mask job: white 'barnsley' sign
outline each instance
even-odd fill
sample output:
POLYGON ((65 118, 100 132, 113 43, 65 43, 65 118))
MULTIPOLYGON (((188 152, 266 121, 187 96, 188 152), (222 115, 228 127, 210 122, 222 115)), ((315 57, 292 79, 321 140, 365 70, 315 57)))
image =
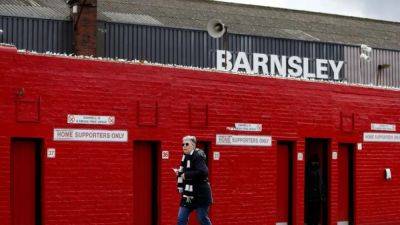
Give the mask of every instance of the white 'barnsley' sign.
POLYGON ((331 79, 328 73, 329 67, 333 73, 333 80, 340 80, 340 73, 344 64, 344 61, 339 61, 323 59, 315 59, 315 73, 311 73, 310 64, 311 59, 307 58, 301 58, 297 56, 292 56, 288 57, 286 56, 270 55, 258 53, 252 53, 250 56, 252 60, 252 66, 249 61, 248 55, 244 52, 238 52, 234 61, 231 51, 217 50, 217 70, 238 72, 241 71, 250 74, 255 74, 276 75, 294 77, 314 78, 327 80, 331 79))

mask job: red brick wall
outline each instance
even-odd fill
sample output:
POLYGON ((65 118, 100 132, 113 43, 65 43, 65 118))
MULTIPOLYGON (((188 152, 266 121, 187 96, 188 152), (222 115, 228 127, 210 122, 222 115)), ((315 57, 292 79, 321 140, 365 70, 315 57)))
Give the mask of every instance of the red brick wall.
MULTIPOLYGON (((370 122, 394 123, 399 127, 400 92, 342 85, 237 75, 135 64, 117 63, 11 53, 1 47, 0 52, 0 169, 0 217, 3 225, 10 225, 10 137, 38 137, 43 139, 45 147, 56 147, 56 159, 48 159, 43 155, 43 217, 45 225, 82 224, 132 224, 133 204, 133 181, 132 149, 134 140, 151 140, 160 141, 162 150, 170 150, 170 159, 161 161, 160 188, 160 224, 175 224, 178 200, 171 168, 177 165, 181 157, 181 136, 188 134, 196 135, 199 139, 212 141, 212 150, 222 153, 219 161, 211 161, 212 172, 211 181, 215 203, 212 207, 212 224, 276 224, 276 144, 278 140, 291 140, 295 142, 295 153, 304 152, 306 137, 331 139, 330 152, 337 151, 339 142, 353 143, 362 142, 362 132, 370 130, 370 122), (272 135, 273 147, 235 147, 215 145, 215 135, 231 133, 237 134, 246 132, 229 131, 225 128, 236 122, 263 123, 263 131, 255 134, 272 135), (129 141, 124 143, 55 142, 52 137, 54 128, 124 129, 129 130, 129 141), (111 126, 75 125, 65 123, 67 114, 116 115, 116 124, 111 126), (39 122, 16 122, 16 103, 22 99, 41 102, 39 122), (190 108, 208 112, 189 115, 190 108), (149 118, 137 118, 141 109, 149 118), (23 87, 26 94, 21 97, 16 94, 23 87), (151 126, 145 125, 150 122, 158 121, 151 126), (354 130, 351 121, 354 116, 354 130)), ((391 225, 400 224, 400 185, 398 177, 400 144, 386 143, 363 143, 363 150, 355 152, 356 176, 355 211, 356 225, 391 225), (383 170, 387 167, 392 168, 393 180, 388 182, 383 179, 383 170)), ((294 177, 295 224, 303 224, 304 202, 304 161, 296 161, 294 177)), ((329 160, 330 225, 337 224, 338 172, 336 160, 329 160)))
POLYGON ((96 56, 96 45, 97 23, 97 0, 80 0, 79 2, 78 13, 72 15, 74 26, 74 30, 73 43, 74 51, 76 55, 89 55, 96 56))

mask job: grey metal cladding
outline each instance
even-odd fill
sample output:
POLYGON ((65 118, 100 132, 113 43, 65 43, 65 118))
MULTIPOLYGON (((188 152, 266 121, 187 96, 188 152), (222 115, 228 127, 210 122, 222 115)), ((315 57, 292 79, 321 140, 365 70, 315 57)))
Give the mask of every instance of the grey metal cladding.
MULTIPOLYGON (((209 36, 206 31, 198 30, 181 29, 151 26, 103 22, 99 22, 99 27, 101 27, 104 43, 104 57, 144 60, 157 63, 172 64, 205 68, 216 68, 216 49, 223 49, 223 44, 221 39, 215 39, 209 36)), ((306 41, 264 37, 235 34, 229 34, 229 49, 233 52, 260 53, 306 57, 311 59, 311 72, 316 72, 313 71, 315 63, 314 59, 321 58, 335 60, 344 60, 344 46, 339 44, 306 41)), ((343 71, 340 75, 341 79, 345 79, 343 71)), ((329 76, 333 76, 333 71, 328 71, 329 76)), ((249 57, 250 62, 253 60, 249 57)))
POLYGON ((345 72, 347 75, 348 82, 379 86, 400 87, 400 51, 389 50, 379 49, 373 49, 370 55, 370 61, 361 60, 359 56, 361 53, 360 47, 354 46, 345 46, 344 49, 345 54, 344 60, 347 62, 344 67, 345 72), (388 65, 388 68, 378 69, 379 65, 384 65, 388 65))
POLYGON ((0 16, 0 29, 4 30, 0 37, 0 42, 7 43, 15 45, 18 49, 22 49, 39 52, 48 52, 46 51, 61 53, 72 53, 72 25, 70 21, 40 19, 32 18, 16 17, 0 16))
MULTIPOLYGON (((319 13, 296 10, 222 2, 207 0, 97 0, 98 20, 107 22, 130 23, 140 24, 199 30, 204 30, 208 21, 214 18, 220 19, 228 26, 230 33, 292 39, 338 43, 354 45, 365 44, 375 48, 395 49, 400 50, 400 23, 370 19, 319 13)), ((65 0, 0 0, 0 15, 12 16, 21 17, 33 17, 37 18, 66 20, 69 16, 70 9, 65 0), (14 8, 8 5, 15 5, 14 8)))

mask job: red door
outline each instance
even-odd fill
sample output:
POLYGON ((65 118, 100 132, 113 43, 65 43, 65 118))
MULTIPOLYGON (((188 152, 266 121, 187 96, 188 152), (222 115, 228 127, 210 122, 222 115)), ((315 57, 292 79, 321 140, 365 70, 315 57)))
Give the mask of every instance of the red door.
POLYGON ((328 157, 329 139, 310 139, 312 138, 306 140, 306 162, 305 172, 304 215, 305 223, 309 225, 328 225, 328 157))
POLYGON ((282 224, 288 225, 291 221, 291 195, 292 191, 291 186, 292 175, 291 171, 292 169, 291 165, 292 161, 291 154, 291 147, 290 143, 282 142, 278 142, 277 163, 277 220, 277 224, 282 224))
POLYGON ((339 172, 338 176, 339 180, 338 213, 338 220, 340 224, 352 224, 352 182, 352 155, 353 149, 352 145, 344 144, 339 144, 338 161, 338 168, 339 172))
POLYGON ((157 223, 158 195, 157 197, 158 189, 158 160, 157 156, 158 148, 158 144, 154 142, 139 141, 134 143, 133 165, 134 199, 134 225, 156 225, 157 223))
POLYGON ((12 175, 13 211, 12 209, 14 225, 36 225, 40 224, 40 143, 33 140, 13 140, 11 145, 12 157, 12 175))

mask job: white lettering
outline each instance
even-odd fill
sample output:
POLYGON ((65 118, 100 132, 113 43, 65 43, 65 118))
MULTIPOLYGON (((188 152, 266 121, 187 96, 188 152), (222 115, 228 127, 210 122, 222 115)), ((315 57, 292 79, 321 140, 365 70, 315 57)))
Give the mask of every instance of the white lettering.
POLYGON ((339 74, 341 70, 344 63, 343 61, 338 61, 338 62, 337 66, 334 60, 329 60, 329 63, 334 73, 334 80, 339 80, 339 74))
MULTIPOLYGON (((217 61, 216 66, 218 70, 238 72, 244 72, 250 74, 266 74, 283 76, 300 77, 308 78, 329 79, 340 80, 340 73, 344 65, 344 61, 339 61, 323 59, 317 59, 301 58, 297 56, 290 56, 292 57, 274 55, 270 55, 259 53, 253 53, 250 59, 252 60, 252 64, 249 63, 248 53, 242 52, 238 52, 234 61, 233 58, 233 54, 229 51, 221 50, 217 50, 217 61), (333 76, 329 72, 333 71, 333 76)), ((72 117, 67 119, 73 122, 77 118, 72 117)), ((103 123, 102 119, 101 122, 98 121, 97 123, 103 123)), ((113 120, 109 123, 114 124, 113 120)))
POLYGON ((303 63, 304 73, 304 77, 307 78, 315 78, 315 74, 309 72, 309 60, 308 58, 304 58, 303 63))
POLYGON ((322 72, 327 72, 328 69, 327 66, 328 61, 325 59, 316 59, 316 74, 317 78, 324 79, 329 79, 328 74, 322 72))
POLYGON ((302 61, 300 57, 296 56, 291 56, 293 57, 289 57, 288 63, 291 68, 288 69, 289 76, 296 77, 300 77, 302 74, 303 70, 300 64, 302 63, 302 61))
POLYGON ((232 69, 232 64, 231 59, 232 61, 232 55, 230 51, 221 50, 217 50, 217 69, 220 70, 224 71, 228 71, 232 69))
POLYGON ((254 53, 253 56, 253 65, 254 63, 253 73, 259 73, 259 70, 260 66, 262 70, 262 74, 266 74, 270 73, 268 71, 267 61, 268 63, 268 56, 266 54, 254 53))
POLYGON ((270 58, 271 70, 271 74, 274 75, 286 76, 286 56, 282 56, 280 60, 278 55, 271 55, 270 58), (278 72, 278 74, 276 74, 275 70, 279 71, 278 72))
POLYGON ((241 69, 244 69, 246 73, 251 73, 252 71, 250 67, 249 62, 247 56, 245 52, 239 52, 235 61, 234 67, 233 67, 232 71, 237 72, 241 69))

